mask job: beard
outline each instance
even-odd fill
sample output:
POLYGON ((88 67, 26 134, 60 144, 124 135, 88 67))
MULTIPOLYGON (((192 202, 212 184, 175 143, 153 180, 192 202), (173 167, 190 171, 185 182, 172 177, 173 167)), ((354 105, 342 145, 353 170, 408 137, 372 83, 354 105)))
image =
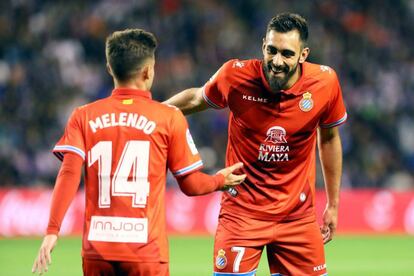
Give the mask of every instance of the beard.
POLYGON ((267 80, 272 92, 276 94, 280 92, 282 90, 286 90, 287 88, 286 86, 291 77, 294 75, 298 68, 298 63, 291 69, 286 65, 278 66, 274 66, 271 61, 266 64, 263 61, 263 69, 265 74, 266 80, 267 80), (282 72, 284 73, 284 76, 278 77, 280 76, 275 76, 271 73, 273 68, 273 71, 282 72))

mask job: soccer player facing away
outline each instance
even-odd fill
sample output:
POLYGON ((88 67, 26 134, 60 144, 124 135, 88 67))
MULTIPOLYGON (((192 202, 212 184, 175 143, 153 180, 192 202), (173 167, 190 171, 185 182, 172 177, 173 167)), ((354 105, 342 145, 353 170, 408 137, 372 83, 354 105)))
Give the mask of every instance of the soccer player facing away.
POLYGON ((82 247, 83 271, 85 275, 169 275, 169 260, 165 216, 165 190, 167 167, 177 179, 180 187, 186 195, 199 195, 227 188, 242 182, 246 176, 231 174, 235 170, 241 168, 242 164, 238 163, 222 170, 213 177, 199 172, 203 165, 190 133, 184 116, 176 107, 165 105, 151 99, 150 89, 153 83, 155 58, 154 54, 157 44, 155 37, 150 33, 140 29, 128 29, 112 33, 106 40, 106 54, 108 71, 113 78, 115 87, 110 96, 75 109, 67 124, 65 132, 53 150, 56 156, 63 160, 54 189, 47 232, 31 271, 42 273, 48 270, 51 259, 50 253, 55 245, 62 220, 78 188, 83 166, 85 174, 85 193, 86 199, 85 220, 82 247))
POLYGON ((214 275, 255 275, 262 251, 266 248, 271 275, 327 275, 324 252, 324 244, 333 238, 337 224, 339 193, 342 169, 342 150, 338 126, 346 121, 347 116, 337 76, 334 70, 327 66, 306 62, 310 50, 307 45, 308 29, 306 20, 297 14, 285 13, 272 18, 268 24, 262 46, 263 60, 228 60, 203 87, 186 89, 165 102, 177 106, 186 114, 204 110, 210 107, 218 109, 228 107, 230 111, 226 163, 244 162, 241 170, 248 175, 244 183, 223 193, 214 249, 214 275), (327 204, 323 216, 323 224, 320 228, 315 217, 314 204, 316 144, 318 144, 327 196, 327 204))

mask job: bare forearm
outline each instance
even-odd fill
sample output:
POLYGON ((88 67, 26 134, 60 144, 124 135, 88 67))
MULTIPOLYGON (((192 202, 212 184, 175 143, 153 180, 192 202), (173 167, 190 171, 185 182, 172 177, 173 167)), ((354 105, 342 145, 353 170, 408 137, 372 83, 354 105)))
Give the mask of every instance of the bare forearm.
POLYGON ((207 109, 208 107, 202 96, 202 88, 189 88, 175 95, 164 102, 164 103, 169 104, 175 106, 181 110, 185 115, 195 113, 207 109))
POLYGON ((326 190, 327 196, 327 205, 333 207, 337 207, 339 203, 339 197, 341 180, 342 170, 342 149, 340 137, 337 129, 331 131, 327 130, 323 130, 324 133, 320 133, 318 141, 319 152, 322 168, 326 190))

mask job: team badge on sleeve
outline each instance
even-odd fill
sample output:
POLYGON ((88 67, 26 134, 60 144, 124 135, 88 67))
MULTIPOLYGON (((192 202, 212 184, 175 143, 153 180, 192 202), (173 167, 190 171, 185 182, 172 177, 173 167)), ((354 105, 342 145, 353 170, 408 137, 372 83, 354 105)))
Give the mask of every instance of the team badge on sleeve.
POLYGON ((312 98, 312 94, 309 92, 305 92, 303 95, 303 97, 299 103, 299 106, 302 111, 307 112, 311 110, 313 108, 314 104, 312 98))
POLYGON ((217 268, 220 269, 224 269, 226 267, 227 263, 227 259, 225 255, 225 251, 222 249, 220 249, 217 254, 215 263, 217 268))

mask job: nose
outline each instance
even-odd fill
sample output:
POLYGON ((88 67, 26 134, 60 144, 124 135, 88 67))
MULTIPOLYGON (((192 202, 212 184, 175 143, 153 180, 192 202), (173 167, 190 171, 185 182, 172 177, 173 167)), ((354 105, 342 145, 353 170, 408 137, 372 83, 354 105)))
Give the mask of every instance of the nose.
POLYGON ((282 66, 283 64, 283 59, 280 53, 276 53, 273 57, 272 59, 272 63, 276 66, 282 66))

